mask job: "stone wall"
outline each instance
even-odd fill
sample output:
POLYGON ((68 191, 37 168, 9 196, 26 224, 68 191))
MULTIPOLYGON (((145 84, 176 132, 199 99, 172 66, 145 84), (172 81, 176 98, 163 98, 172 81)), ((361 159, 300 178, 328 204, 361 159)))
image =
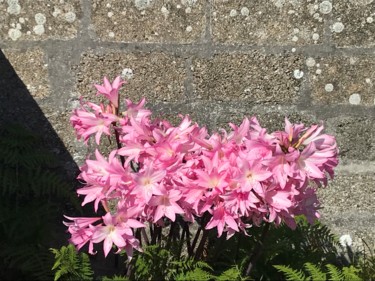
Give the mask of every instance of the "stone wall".
POLYGON ((73 174, 76 168, 72 161, 81 164, 88 149, 77 141, 69 124, 69 114, 79 103, 79 96, 90 97, 96 94, 92 85, 106 75, 112 79, 119 74, 129 81, 125 88, 126 97, 136 100, 145 95, 149 106, 158 114, 173 118, 177 113, 190 114, 194 120, 213 129, 227 126, 227 122, 239 122, 246 115, 258 115, 262 125, 272 130, 283 127, 284 116, 288 116, 291 121, 309 124, 323 120, 327 132, 335 135, 339 144, 341 161, 336 178, 321 194, 324 208, 322 212, 323 220, 331 225, 338 235, 350 233, 357 243, 362 237, 374 244, 375 238, 375 54, 375 0, 174 0, 0 0, 0 121, 21 120, 36 130, 56 136, 50 140, 55 146, 55 152, 63 157, 67 171, 73 174))

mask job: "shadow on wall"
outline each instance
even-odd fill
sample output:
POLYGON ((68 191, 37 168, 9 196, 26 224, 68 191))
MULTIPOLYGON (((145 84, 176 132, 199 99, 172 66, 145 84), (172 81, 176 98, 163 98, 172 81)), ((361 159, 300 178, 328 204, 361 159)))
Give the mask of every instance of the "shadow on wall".
POLYGON ((19 77, 13 67, 0 49, 0 127, 10 123, 18 123, 20 124, 41 136, 42 136, 47 148, 57 156, 63 169, 64 173, 68 180, 74 180, 78 172, 78 168, 70 154, 66 149, 63 143, 49 122, 21 79, 19 77))
MULTIPOLYGON (((59 160, 62 174, 68 181, 72 183, 72 188, 80 186, 76 178, 79 172, 78 167, 70 154, 66 149, 62 141, 57 134, 39 106, 0 48, 0 127, 13 123, 18 123, 42 137, 46 146, 51 152, 57 156, 59 160)), ((116 273, 121 274, 121 268, 115 268, 115 259, 113 254, 109 258, 105 259, 103 254, 92 257, 92 266, 95 270, 96 274, 103 275, 116 273)), ((57 222, 57 233, 63 234, 59 241, 53 243, 53 247, 59 247, 67 243, 68 237, 65 237, 66 227, 61 224, 60 217, 57 222)), ((73 212, 69 215, 75 216, 77 211, 70 206, 64 211, 73 212)), ((91 206, 87 206, 84 212, 92 214, 91 206)))

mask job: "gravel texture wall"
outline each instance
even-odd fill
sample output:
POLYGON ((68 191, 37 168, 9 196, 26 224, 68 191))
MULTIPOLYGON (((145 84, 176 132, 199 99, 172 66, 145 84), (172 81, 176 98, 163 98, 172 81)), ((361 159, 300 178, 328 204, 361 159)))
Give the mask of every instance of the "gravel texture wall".
POLYGON ((88 97, 95 95, 92 85, 106 75, 112 78, 120 74, 129 81, 124 92, 128 98, 136 100, 145 95, 149 106, 159 115, 175 118, 177 113, 190 114, 194 120, 214 130, 224 126, 229 122, 239 122, 245 115, 257 115, 263 125, 272 130, 282 127, 285 115, 295 122, 313 123, 323 121, 327 132, 335 135, 339 144, 341 161, 336 178, 327 189, 320 192, 323 204, 322 219, 333 227, 337 234, 351 234, 357 244, 364 238, 375 247, 375 0, 162 0, 0 0, 0 122, 21 121, 45 135, 48 142, 61 159, 67 175, 73 177, 78 165, 82 163, 89 149, 76 140, 69 124, 70 113, 79 103, 79 96, 88 97))

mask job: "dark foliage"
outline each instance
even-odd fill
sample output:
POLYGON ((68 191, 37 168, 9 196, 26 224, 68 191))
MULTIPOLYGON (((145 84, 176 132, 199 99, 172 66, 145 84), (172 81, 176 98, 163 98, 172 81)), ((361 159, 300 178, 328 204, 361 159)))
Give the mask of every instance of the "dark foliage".
POLYGON ((55 235, 56 225, 61 224, 64 202, 77 202, 72 191, 72 186, 62 180, 57 171, 58 167, 58 162, 52 153, 46 150, 41 137, 17 124, 11 124, 0 127, 0 211, 1 215, 0 222, 0 275, 2 280, 51 280, 52 276, 50 269, 53 264, 53 255, 48 251, 51 241, 56 241, 61 234, 55 235))

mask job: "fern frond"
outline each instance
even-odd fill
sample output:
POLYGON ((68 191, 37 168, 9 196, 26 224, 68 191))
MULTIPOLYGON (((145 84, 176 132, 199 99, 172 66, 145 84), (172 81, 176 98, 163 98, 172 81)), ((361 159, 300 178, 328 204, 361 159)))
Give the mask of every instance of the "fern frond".
POLYGON ((331 264, 327 264, 326 267, 328 271, 329 276, 329 280, 331 281, 342 280, 344 279, 344 277, 341 270, 339 269, 335 266, 331 264))
POLYGON ((309 274, 307 276, 301 271, 293 269, 288 266, 278 265, 274 266, 278 271, 283 273, 286 276, 287 280, 306 280, 319 281, 323 280, 338 281, 359 281, 363 280, 358 276, 360 270, 353 266, 347 267, 343 267, 342 270, 338 269, 338 268, 331 264, 327 264, 326 267, 328 271, 328 279, 327 277, 327 273, 323 272, 318 266, 311 263, 305 263, 304 267, 309 274))
POLYGON ((239 266, 233 266, 219 275, 216 279, 218 281, 229 281, 227 280, 243 281, 250 280, 250 277, 244 276, 242 276, 241 271, 238 267, 239 266))
POLYGON ((91 268, 90 262, 87 254, 83 253, 77 253, 77 252, 74 246, 70 244, 70 245, 61 247, 60 250, 54 249, 49 249, 55 256, 55 262, 52 268, 55 273, 54 281, 56 281, 63 277, 64 279, 79 280, 93 280, 93 272, 91 268))
POLYGON ((303 239, 299 242, 301 242, 301 250, 306 253, 310 253, 309 255, 311 258, 311 253, 315 252, 325 254, 330 253, 334 253, 338 250, 336 249, 339 244, 338 238, 331 231, 326 225, 317 222, 313 225, 309 224, 306 219, 299 219, 297 226, 297 231, 301 234, 297 236, 303 239))
POLYGON ((210 273, 211 272, 206 271, 201 268, 197 267, 198 268, 194 268, 194 270, 187 271, 176 276, 176 281, 206 281, 210 280, 215 277, 215 276, 210 273))
POLYGON ((346 281, 361 281, 362 279, 358 276, 359 270, 353 266, 349 266, 351 267, 343 267, 342 272, 342 274, 344 278, 343 280, 346 281))
POLYGON ((326 280, 326 274, 317 266, 311 263, 305 263, 304 268, 305 266, 306 271, 310 274, 311 278, 313 281, 317 281, 326 280))
POLYGON ((290 268, 292 267, 281 265, 274 265, 274 266, 279 272, 283 273, 288 281, 303 280, 307 280, 307 278, 303 272, 303 271, 290 268))
POLYGON ((204 269, 208 269, 212 271, 213 271, 213 268, 207 263, 203 261, 196 261, 195 266, 198 268, 204 269))
POLYGON ((50 280, 52 276, 48 265, 54 262, 48 250, 50 242, 54 239, 53 232, 56 226, 58 212, 62 199, 68 199, 74 203, 73 198, 78 201, 71 191, 72 187, 63 181, 56 168, 58 162, 52 153, 46 150, 41 137, 17 124, 0 126, 0 214, 0 235, 2 239, 0 243, 0 267, 3 278, 11 280, 24 278, 26 276, 31 279, 40 280, 45 279, 50 280))
POLYGON ((40 280, 51 279, 52 275, 49 269, 48 265, 52 263, 49 253, 44 248, 38 247, 34 245, 12 245, 12 247, 6 246, 6 248, 4 244, 0 245, 1 251, 1 256, 6 256, 3 262, 7 265, 7 268, 15 270, 22 272, 26 275, 31 279, 40 280))

